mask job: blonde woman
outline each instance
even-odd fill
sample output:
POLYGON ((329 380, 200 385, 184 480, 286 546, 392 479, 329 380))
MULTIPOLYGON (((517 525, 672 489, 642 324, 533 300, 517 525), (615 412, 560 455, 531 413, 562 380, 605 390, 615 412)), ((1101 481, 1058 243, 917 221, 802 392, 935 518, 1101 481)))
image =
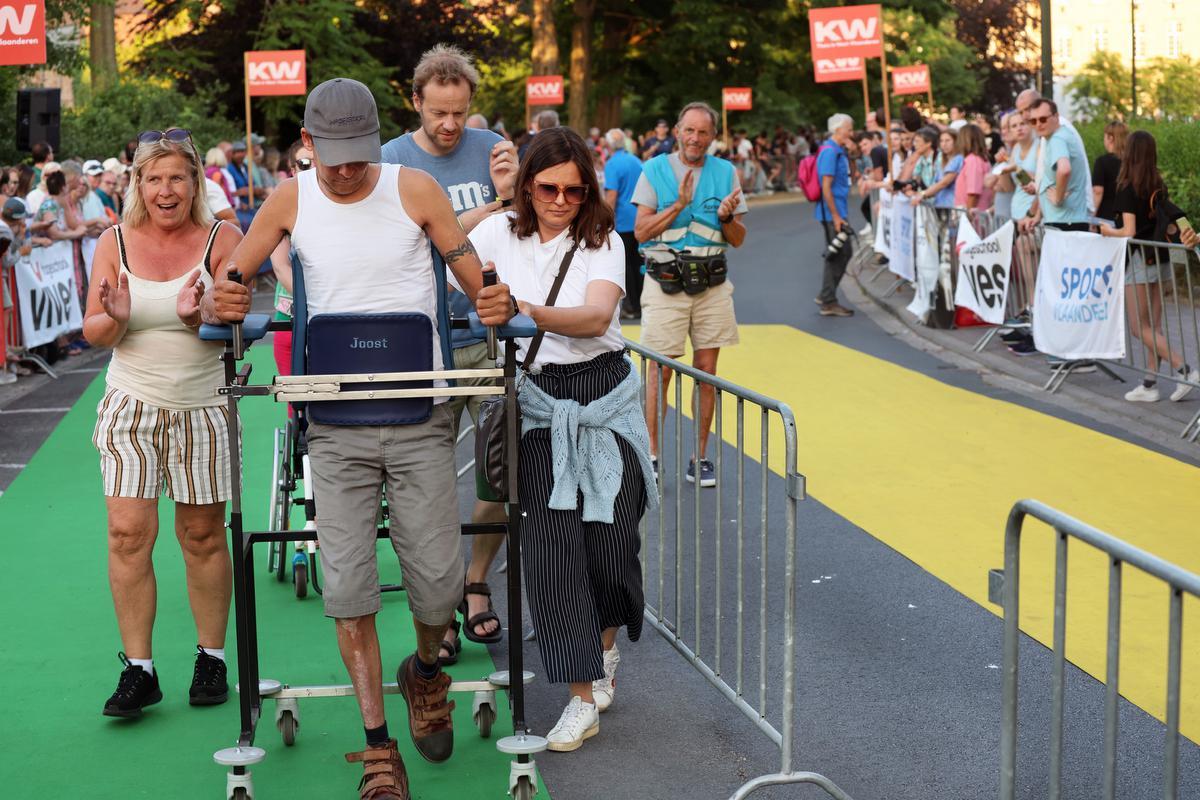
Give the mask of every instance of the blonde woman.
POLYGON ((109 578, 123 650, 118 656, 125 668, 102 713, 109 716, 139 717, 144 707, 162 700, 158 675, 153 665, 151 643, 156 606, 156 585, 151 556, 159 526, 158 497, 162 491, 175 502, 175 529, 186 567, 188 593, 199 642, 189 700, 194 705, 222 704, 229 696, 223 652, 231 592, 230 561, 222 530, 231 477, 225 412, 214 391, 224 381, 218 346, 200 341, 194 329, 200 325, 197 295, 242 238, 237 226, 214 221, 206 203, 202 166, 188 130, 144 131, 138 138, 122 223, 104 232, 97 245, 83 331, 91 345, 114 348, 93 439, 99 454, 108 519, 109 578))

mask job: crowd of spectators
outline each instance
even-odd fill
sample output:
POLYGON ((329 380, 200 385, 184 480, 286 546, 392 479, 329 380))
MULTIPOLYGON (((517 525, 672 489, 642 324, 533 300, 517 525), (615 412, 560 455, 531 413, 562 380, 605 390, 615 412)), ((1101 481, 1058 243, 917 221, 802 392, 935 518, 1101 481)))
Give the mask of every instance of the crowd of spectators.
MULTIPOLYGON (((133 154, 139 144, 134 138, 115 157, 57 161, 49 143, 36 143, 31 150, 31 163, 0 168, 0 194, 4 199, 0 212, 0 285, 3 291, 4 318, 12 333, 19 329, 14 298, 13 268, 18 258, 30 255, 34 248, 51 246, 61 241, 72 241, 75 260, 75 282, 82 308, 90 278, 92 257, 100 234, 120 220, 126 200, 133 154)), ((244 231, 254 216, 250 198, 250 161, 246 141, 220 141, 204 155, 208 205, 217 218, 239 222, 244 231)), ((256 206, 294 169, 308 167, 310 162, 295 167, 276 147, 264 147, 265 138, 253 133, 250 144, 253 149, 253 192, 256 206)), ((83 353, 89 346, 78 330, 28 350, 49 364, 83 353)), ((31 367, 21 361, 26 352, 9 336, 6 360, 0 363, 0 383, 8 383, 31 373, 31 367)))

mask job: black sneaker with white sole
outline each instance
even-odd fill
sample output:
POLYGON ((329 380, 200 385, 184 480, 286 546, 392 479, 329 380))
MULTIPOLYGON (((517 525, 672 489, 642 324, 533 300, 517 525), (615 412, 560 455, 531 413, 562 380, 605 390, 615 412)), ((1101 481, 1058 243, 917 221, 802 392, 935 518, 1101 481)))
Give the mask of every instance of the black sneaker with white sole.
POLYGON ((131 664, 124 652, 119 652, 118 657, 125 668, 121 674, 117 688, 105 704, 103 714, 107 716, 130 718, 140 717, 145 707, 160 702, 162 697, 156 672, 148 673, 142 666, 131 664))
POLYGON ((218 705, 226 702, 228 695, 227 669, 224 661, 209 654, 198 645, 192 683, 189 692, 189 703, 194 706, 218 705))

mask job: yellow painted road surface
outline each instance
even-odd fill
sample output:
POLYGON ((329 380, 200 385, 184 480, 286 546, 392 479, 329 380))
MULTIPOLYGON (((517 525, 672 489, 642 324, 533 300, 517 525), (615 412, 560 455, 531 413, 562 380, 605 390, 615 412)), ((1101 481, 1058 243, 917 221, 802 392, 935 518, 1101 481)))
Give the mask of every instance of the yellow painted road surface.
MULTIPOLYGON (((1195 573, 1200 573, 1200 469, 1055 417, 948 385, 916 372, 783 325, 742 325, 740 344, 721 353, 719 375, 789 404, 798 426, 798 466, 813 497, 993 613, 1000 611, 987 600, 987 569, 1003 567, 1003 531, 1010 507, 1020 498, 1034 498, 1195 573)), ((1121 694, 1161 720, 1165 718, 1168 592, 1164 584, 1128 567, 1124 574, 1120 682, 1121 694)), ((1067 655, 1071 662, 1103 681, 1107 608, 1107 559, 1078 541, 1069 553, 1067 655)), ((1027 519, 1022 550, 1021 628, 1047 646, 1052 642, 1054 534, 1048 527, 1027 519)), ((1184 609, 1182 733, 1200 743, 1200 603, 1186 597, 1184 609)), ((770 468, 784 473, 782 426, 772 422, 770 468)), ((746 450, 757 454, 758 415, 747 413, 746 450)), ((734 404, 725 401, 725 440, 735 442, 734 404)), ((636 342, 639 329, 626 327, 625 334, 636 342)))

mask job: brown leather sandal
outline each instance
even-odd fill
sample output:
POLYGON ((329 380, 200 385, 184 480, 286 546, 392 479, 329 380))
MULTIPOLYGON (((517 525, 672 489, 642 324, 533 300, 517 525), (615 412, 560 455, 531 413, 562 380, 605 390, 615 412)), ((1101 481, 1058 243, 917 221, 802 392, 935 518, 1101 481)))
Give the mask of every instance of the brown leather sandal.
POLYGON ((360 800, 411 800, 405 767, 397 749, 397 741, 391 738, 385 745, 370 746, 362 752, 347 753, 345 757, 347 762, 364 762, 364 773, 359 785, 360 800))

